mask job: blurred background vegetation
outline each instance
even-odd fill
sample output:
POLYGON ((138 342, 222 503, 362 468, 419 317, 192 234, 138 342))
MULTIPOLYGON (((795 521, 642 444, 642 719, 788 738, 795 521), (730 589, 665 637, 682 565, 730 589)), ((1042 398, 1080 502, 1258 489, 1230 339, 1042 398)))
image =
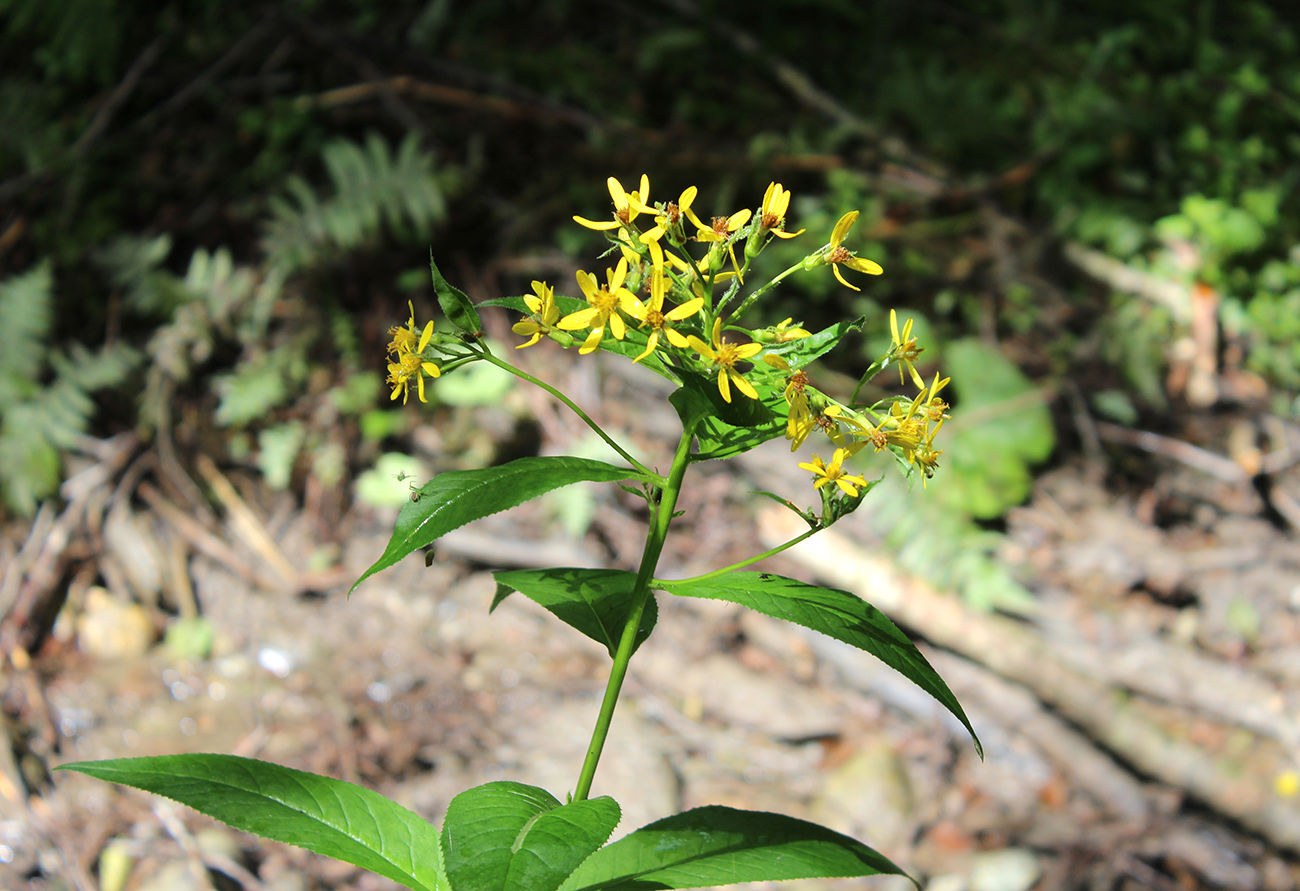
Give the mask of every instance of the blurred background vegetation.
MULTIPOLYGON (((1300 29, 1284 3, 1136 0, 1082 4, 1004 0, 789 0, 784 3, 388 0, 134 4, 111 0, 0 0, 0 509, 19 522, 53 496, 83 438, 135 430, 258 467, 271 487, 295 488, 309 480, 347 500, 353 478, 402 445, 407 415, 391 408, 381 384, 386 328, 432 307, 426 258, 431 244, 446 275, 476 298, 525 293, 535 277, 569 288, 575 262, 590 268, 601 242, 569 218, 605 212, 604 178, 650 176, 655 201, 699 184, 701 214, 754 206, 773 179, 795 193, 789 225, 809 233, 762 256, 770 273, 822 244, 842 211, 862 210, 852 247, 887 270, 857 294, 826 275, 795 277, 766 312, 813 327, 861 313, 877 333, 824 372, 854 376, 881 347, 889 307, 916 318, 928 373, 952 374, 957 411, 945 432, 948 461, 922 511, 896 510, 886 491, 877 515, 907 563, 982 604, 1012 605, 1024 595, 997 556, 999 517, 1027 496, 1035 470, 1086 445, 1079 417, 1178 432, 1187 413, 1239 406, 1295 419, 1300 378, 1300 29)), ((448 379, 445 405, 473 398, 448 379)))

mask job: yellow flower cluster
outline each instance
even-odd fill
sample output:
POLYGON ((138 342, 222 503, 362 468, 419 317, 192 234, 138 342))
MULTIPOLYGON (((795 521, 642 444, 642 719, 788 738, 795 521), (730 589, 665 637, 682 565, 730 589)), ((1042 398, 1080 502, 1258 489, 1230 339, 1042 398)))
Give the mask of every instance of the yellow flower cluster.
POLYGON ((388 332, 392 339, 387 350, 392 359, 388 364, 388 383, 392 385, 391 400, 396 400, 400 392, 406 404, 412 380, 416 382, 418 398, 422 402, 427 402, 424 391, 424 375, 437 379, 442 373, 436 364, 422 358, 433 334, 435 324, 431 319, 419 334, 416 333, 413 305, 408 303, 411 313, 406 327, 393 326, 388 332))
POLYGON ((868 485, 843 467, 846 461, 865 447, 893 451, 928 478, 934 474, 941 451, 933 446, 949 406, 939 397, 947 378, 926 385, 914 365, 922 351, 912 334, 911 319, 900 330, 895 313, 890 314, 892 345, 878 367, 893 363, 921 390, 915 398, 897 397, 870 407, 842 405, 812 387, 807 373, 786 360, 798 357, 789 344, 812 335, 790 319, 758 331, 736 325, 737 318, 760 296, 791 273, 828 266, 841 285, 857 290, 840 268, 876 276, 883 272, 880 265, 849 250, 845 242, 860 213, 846 212, 835 224, 825 244, 739 302, 734 304, 751 262, 774 238, 789 239, 803 233, 785 231, 792 195, 779 183, 771 182, 757 207, 702 220, 696 211, 698 188, 690 185, 673 201, 651 202, 649 178, 644 175, 630 192, 613 176, 606 181, 613 211, 609 219, 572 218, 587 229, 603 232, 619 258, 602 279, 584 269, 577 272, 577 285, 586 304, 562 311, 549 284, 533 282, 534 294, 522 298, 530 314, 512 329, 528 339, 517 348, 533 346, 545 335, 566 344, 573 342, 567 332, 587 332, 579 350, 582 355, 609 348, 640 361, 655 356, 663 369, 708 375, 715 380, 720 398, 730 404, 738 392, 743 399, 762 399, 755 384, 783 394, 788 411, 786 436, 795 451, 815 429, 824 432, 836 447, 829 462, 817 456, 800 467, 813 473, 818 490, 830 484, 851 499, 868 485), (635 328, 637 335, 632 350, 621 345, 635 328))
MULTIPOLYGON (((646 344, 634 362, 657 354, 667 365, 715 375, 720 396, 731 403, 733 389, 749 399, 760 398, 741 365, 753 361, 768 344, 778 345, 810 334, 788 319, 770 332, 766 342, 739 342, 724 335, 724 331, 740 331, 753 338, 758 333, 727 324, 729 315, 713 293, 715 285, 734 275, 742 282, 750 262, 772 238, 792 238, 805 231, 787 232, 784 224, 792 196, 779 182, 770 184, 756 212, 747 208, 703 222, 693 209, 699 190, 691 185, 673 201, 651 203, 649 178, 642 174, 637 189, 629 191, 613 176, 606 181, 613 208, 611 219, 597 221, 574 215, 574 221, 589 229, 604 232, 621 255, 615 268, 606 270, 604 283, 585 270, 577 272, 577 282, 587 306, 561 316, 549 285, 534 281, 535 296, 524 297, 531 316, 515 325, 513 331, 529 338, 520 348, 533 345, 552 331, 588 331, 579 352, 586 355, 600 349, 606 335, 623 342, 631 324, 646 332, 646 344), (703 257, 692 257, 691 245, 705 245, 703 257), (643 230, 637 223, 646 214, 654 223, 643 230), (736 246, 743 245, 744 263, 737 258, 736 246)), ((874 261, 857 258, 841 243, 859 214, 852 212, 837 222, 828 244, 807 258, 801 266, 830 265, 838 279, 847 284, 839 270, 840 265, 874 275, 883 271, 874 261)))

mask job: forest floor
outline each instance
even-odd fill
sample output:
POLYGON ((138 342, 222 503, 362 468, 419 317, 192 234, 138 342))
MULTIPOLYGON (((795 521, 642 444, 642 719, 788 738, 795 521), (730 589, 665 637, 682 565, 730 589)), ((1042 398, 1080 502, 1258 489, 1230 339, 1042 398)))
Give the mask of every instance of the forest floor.
MULTIPOLYGON (((982 762, 964 730, 917 688, 866 655, 731 605, 661 596, 658 632, 637 655, 593 791, 620 801, 623 832, 684 808, 717 803, 808 817, 869 842, 935 891, 1215 888, 1278 891, 1300 884, 1300 553, 1293 528, 1268 508, 1249 480, 1190 468, 1177 451, 1144 459, 1149 475, 1136 484, 1093 458, 1068 458, 1042 473, 1028 502, 1009 515, 1003 554, 1036 599, 1023 615, 980 612, 900 571, 858 514, 759 568, 851 590, 872 601, 914 637, 963 703, 985 748, 982 762)), ((46 768, 82 759, 210 750, 258 757, 372 786, 437 822, 454 794, 486 780, 517 779, 563 795, 575 782, 608 667, 605 651, 518 594, 487 615, 495 590, 491 568, 558 565, 635 566, 643 527, 636 501, 611 487, 590 489, 588 528, 567 535, 556 503, 540 500, 457 531, 440 542, 431 566, 414 556, 347 593, 348 587, 383 550, 395 513, 357 505, 328 521, 311 497, 269 492, 255 475, 179 455, 207 482, 220 511, 185 508, 166 449, 140 450, 108 445, 64 494, 80 513, 47 514, 6 534, 4 604, 9 616, 4 698, 9 743, 0 754, 0 888, 96 890, 100 852, 114 838, 135 862, 127 889, 380 889, 394 884, 344 864, 240 834, 162 799, 46 768), (165 623, 198 610, 216 632, 209 658, 186 656, 183 644, 157 642, 165 623), (36 617, 47 591, 68 591, 59 619, 28 658, 14 610, 36 617)), ((811 492, 782 440, 731 464, 705 464, 682 495, 682 517, 659 574, 686 575, 728 564, 788 536, 791 515, 749 491, 811 492)), ((544 356, 589 411, 661 466, 669 456, 670 411, 653 383, 544 356)), ((459 423, 504 443, 528 424, 547 454, 564 453, 581 434, 542 397, 529 396, 523 421, 498 409, 462 409, 459 423)), ((413 440, 435 467, 448 432, 427 424, 413 440)), ((800 888, 906 888, 906 883, 877 878, 868 882, 802 882, 800 888)), ((1293 466, 1274 482, 1299 490, 1293 466)))

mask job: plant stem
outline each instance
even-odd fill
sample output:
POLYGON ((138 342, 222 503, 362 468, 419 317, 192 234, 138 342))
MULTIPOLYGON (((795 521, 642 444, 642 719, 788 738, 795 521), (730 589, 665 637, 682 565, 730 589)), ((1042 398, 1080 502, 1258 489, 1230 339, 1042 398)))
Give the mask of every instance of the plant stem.
POLYGON ((664 481, 662 477, 641 463, 614 440, 591 418, 579 407, 560 391, 550 385, 490 353, 484 353, 482 359, 546 391, 564 404, 571 410, 626 461, 652 481, 662 485, 664 481))
POLYGON ((698 576, 684 579, 661 580, 655 580, 656 588, 660 585, 667 589, 677 585, 689 584, 707 580, 740 569, 776 555, 805 540, 825 528, 819 525, 782 544, 771 549, 742 561, 698 576))
POLYGON ((600 709, 573 799, 579 801, 587 798, 634 648, 644 612, 652 592, 653 575, 665 543, 684 476, 689 463, 690 447, 694 438, 695 424, 685 426, 657 506, 652 517, 641 562, 631 598, 631 606, 615 656, 600 709))

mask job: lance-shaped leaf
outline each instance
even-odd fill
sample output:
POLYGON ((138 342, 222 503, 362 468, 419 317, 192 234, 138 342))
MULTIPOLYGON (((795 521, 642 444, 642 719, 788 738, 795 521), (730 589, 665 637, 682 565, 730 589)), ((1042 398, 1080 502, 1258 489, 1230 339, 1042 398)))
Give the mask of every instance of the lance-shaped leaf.
POLYGON ((437 475, 418 490, 418 498, 402 507, 392 536, 383 555, 354 584, 351 590, 371 575, 391 566, 410 553, 431 543, 448 532, 472 521, 521 504, 551 490, 582 481, 615 481, 642 477, 636 471, 593 460, 568 457, 526 457, 495 467, 474 470, 450 471, 437 475))
POLYGON ((856 877, 883 874, 904 875, 896 865, 863 843, 815 824, 782 815, 712 806, 691 810, 647 825, 590 856, 562 886, 563 891, 639 891, 725 885, 743 882, 832 877, 856 877))
POLYGON ((817 586, 768 573, 732 572, 719 577, 696 582, 688 581, 680 583, 656 581, 655 586, 672 594, 733 602, 769 616, 799 624, 870 653, 918 685, 952 713, 967 728, 982 758, 982 747, 964 711, 950 689, 907 636, 886 616, 873 606, 850 592, 817 586))
POLYGON ((431 248, 430 253, 430 264, 433 287, 443 313, 456 328, 472 334, 479 334, 483 330, 481 321, 471 299, 464 293, 449 283, 443 276, 434 261, 431 248))
POLYGON ((301 847, 368 869, 418 891, 449 891, 441 867, 439 837, 435 828, 415 813, 364 787, 261 761, 220 754, 189 754, 73 763, 58 768, 145 790, 178 801, 243 831, 301 847))
MULTIPOLYGON (((616 651, 630 612, 636 573, 618 570, 563 568, 502 571, 494 573, 499 588, 492 605, 492 610, 513 591, 518 591, 542 606, 564 622, 606 647, 612 658, 616 651)), ((635 643, 636 648, 649 636, 657 620, 657 603, 651 594, 641 619, 635 643)))
POLYGON ((512 782, 494 782, 462 792, 449 804, 442 835, 447 875, 455 891, 554 891, 587 857, 607 840, 620 819, 621 811, 612 798, 602 797, 563 805, 543 789, 512 782))

